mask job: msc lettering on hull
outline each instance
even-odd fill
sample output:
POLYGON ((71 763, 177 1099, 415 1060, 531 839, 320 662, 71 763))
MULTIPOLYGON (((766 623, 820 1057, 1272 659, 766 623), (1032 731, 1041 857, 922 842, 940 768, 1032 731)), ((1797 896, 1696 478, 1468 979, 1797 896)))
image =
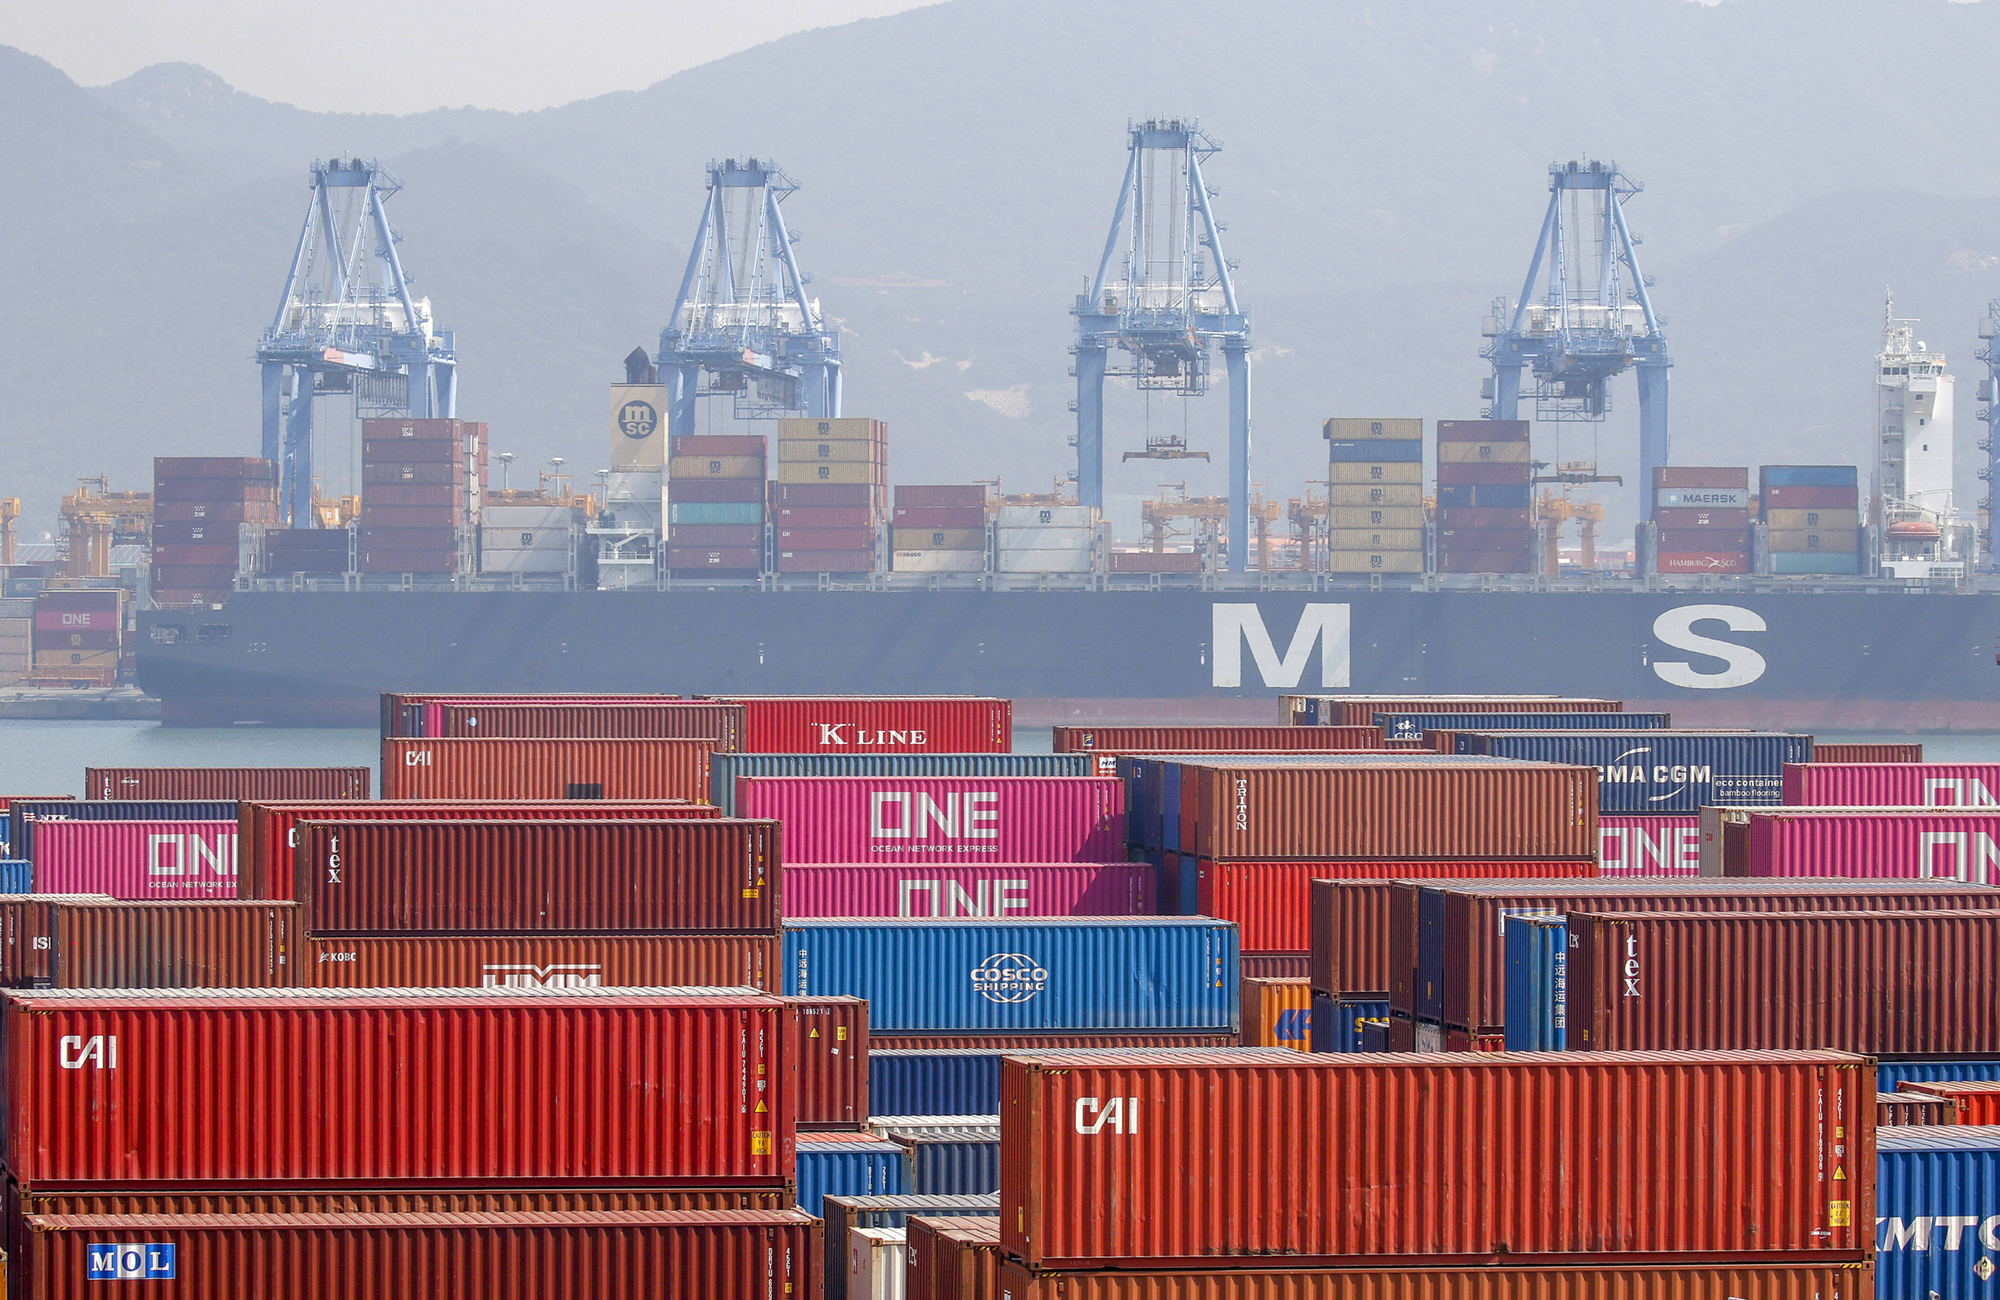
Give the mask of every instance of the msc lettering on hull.
POLYGON ((1346 604, 1310 603, 1305 606, 1282 659, 1257 604, 1216 604, 1212 606, 1212 685, 1218 688, 1242 687, 1242 651, 1247 644, 1263 686, 1288 690, 1299 686, 1316 642, 1320 651, 1320 688, 1347 688, 1350 683, 1350 607, 1346 604))
POLYGON ((1659 615, 1653 623, 1653 635, 1670 647, 1719 660, 1724 666, 1716 670, 1700 670, 1687 661, 1654 661, 1651 666, 1655 674, 1669 684, 1689 689, 1723 689, 1745 686, 1762 677, 1768 665, 1762 655, 1748 647, 1694 632, 1695 623, 1719 622, 1728 630, 1738 632, 1766 632, 1766 621, 1752 610, 1730 605, 1692 605, 1675 608, 1659 615))

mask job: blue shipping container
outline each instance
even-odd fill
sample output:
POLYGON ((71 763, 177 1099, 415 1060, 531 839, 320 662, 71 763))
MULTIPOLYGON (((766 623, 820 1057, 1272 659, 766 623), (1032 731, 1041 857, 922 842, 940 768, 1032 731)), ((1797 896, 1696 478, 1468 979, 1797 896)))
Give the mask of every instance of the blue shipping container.
POLYGON ((33 827, 38 820, 153 821, 237 821, 239 804, 232 801, 54 800, 16 801, 8 809, 10 858, 33 860, 33 827))
POLYGON ((1445 941, 1445 906, 1443 894, 1433 889, 1419 889, 1417 904, 1417 970, 1413 988, 1416 1019, 1442 1022, 1442 994, 1445 941))
POLYGON ((904 1148, 905 1184, 914 1195, 971 1195, 999 1192, 999 1128, 987 1129, 945 1129, 932 1132, 898 1132, 893 1140, 904 1148))
POLYGON ((759 502, 695 502, 675 503, 669 502, 669 524, 686 525, 762 525, 764 521, 764 505, 759 502))
POLYGON ((817 1216, 821 1213, 821 1197, 831 1194, 852 1196, 905 1193, 903 1149, 892 1142, 811 1142, 803 1139, 797 1142, 797 1198, 800 1207, 817 1216))
POLYGON ((885 1049, 872 1046, 868 1056, 870 1109, 888 1115, 947 1115, 998 1114, 1001 1051, 962 1051, 947 1049, 885 1049))
POLYGON ((32 883, 33 878, 32 863, 24 860, 0 859, 0 894, 28 894, 33 892, 32 883))
POLYGON ((1329 463, 1415 463, 1423 460, 1423 441, 1419 439, 1372 439, 1356 441, 1349 440, 1329 441, 1329 463))
POLYGON ((1011 777, 1094 775, 1095 756, 1088 754, 766 754, 716 753, 711 758, 710 802, 733 816, 736 777, 819 776, 988 776, 1011 777))
MULTIPOLYGON (((1532 506, 1532 486, 1527 484, 1467 485, 1460 484, 1439 484, 1436 489, 1438 506, 1445 508, 1490 508, 1523 509, 1532 506)), ((1524 539, 1532 535, 1523 530, 1524 539)))
POLYGON ((1429 730, 1587 730, 1591 729, 1644 730, 1662 729, 1671 726, 1670 715, 1663 713, 1553 713, 1531 714, 1479 713, 1377 713, 1373 721, 1390 738, 1416 739, 1429 730))
POLYGON ((1781 805, 1782 775, 1785 764, 1812 761, 1811 736, 1760 732, 1739 733, 1678 731, 1528 732, 1463 733, 1458 740, 1463 752, 1504 758, 1592 766, 1600 772, 1600 812, 1621 814, 1692 813, 1711 805, 1781 805))
POLYGON ((1366 1051, 1364 1029, 1367 1022, 1378 1019, 1386 1020, 1390 1013, 1387 1001, 1340 1000, 1315 992, 1312 998, 1310 1017, 1310 1050, 1315 1053, 1358 1053, 1366 1051))
POLYGON ((1851 465, 1769 465, 1760 468, 1760 487, 1858 487, 1858 467, 1851 465))
POLYGON ((1160 812, 1160 784, 1163 766, 1158 760, 1126 757, 1116 759, 1117 775, 1125 789, 1128 845, 1154 851, 1163 846, 1160 812))
POLYGON ((1512 1051, 1566 1051, 1566 990, 1567 932, 1565 919, 1516 916, 1507 918, 1504 937, 1505 975, 1505 1049, 1512 1051))
POLYGON ((785 991, 792 995, 850 994, 870 1000, 870 1032, 918 1031, 954 1033, 1140 1031, 1237 1032, 1240 1027, 1238 997, 1239 949, 1235 924, 1203 918, 1066 918, 1027 920, 799 920, 785 926, 785 991))
POLYGON ((1877 1129, 1877 1300, 1973 1300, 1993 1294, 1988 1280, 2000 1266, 2000 1127, 1942 1125, 1934 1126, 1887 1126, 1877 1129))
POLYGON ((1879 1092, 1895 1092, 1901 1082, 2000 1082, 2000 1060, 1937 1060, 1933 1061, 1882 1061, 1877 1064, 1877 1083, 1879 1092))

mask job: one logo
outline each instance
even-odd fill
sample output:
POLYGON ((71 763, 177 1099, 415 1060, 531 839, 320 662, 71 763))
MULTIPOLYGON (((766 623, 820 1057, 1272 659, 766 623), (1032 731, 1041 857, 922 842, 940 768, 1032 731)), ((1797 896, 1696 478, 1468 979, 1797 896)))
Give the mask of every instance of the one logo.
POLYGON ((974 991, 995 1003, 1021 1003, 1029 1000, 1046 989, 1049 973, 1030 957, 1016 953, 994 953, 970 971, 974 991))
POLYGON ((90 1243, 87 1248, 87 1280, 172 1280, 176 1278, 176 1246, 172 1243, 90 1243))
POLYGON ((870 838, 925 840, 935 830, 939 839, 998 839, 998 792, 965 792, 962 797, 956 793, 946 793, 942 804, 924 792, 871 791, 870 838))
POLYGON ((1759 679, 1767 669, 1766 659, 1750 648, 1696 633, 1692 627, 1699 622, 1716 621, 1732 632, 1762 632, 1768 630, 1762 617, 1749 609, 1727 605, 1692 605, 1671 609, 1655 618, 1652 635, 1673 648, 1721 660, 1724 666, 1718 671, 1700 671, 1686 661, 1656 661, 1651 665, 1655 673, 1668 684, 1689 689, 1723 689, 1745 686, 1759 679))
POLYGON ((621 432, 630 439, 642 440, 651 436, 658 430, 659 420, 657 409, 650 403, 642 400, 630 400, 622 405, 618 415, 617 423, 621 432))
POLYGON ((233 879, 237 874, 237 836, 232 833, 216 835, 212 844, 202 833, 154 834, 148 836, 148 875, 155 877, 192 877, 201 875, 204 870, 217 877, 233 879))
POLYGON ((481 967, 481 988, 603 988, 602 964, 572 964, 541 966, 526 964, 488 964, 481 967))
POLYGON ((1347 604, 1306 603, 1284 656, 1280 657, 1257 604, 1232 604, 1218 603, 1212 606, 1213 687, 1236 688, 1243 686, 1242 649, 1247 644, 1264 687, 1290 689, 1298 687, 1316 642, 1320 650, 1320 686, 1327 689, 1349 687, 1350 643, 1350 608, 1347 604))
POLYGON ((1138 1130, 1139 1110, 1137 1097, 1114 1097, 1104 1100, 1094 1097, 1079 1097, 1074 1104, 1074 1128, 1079 1134, 1096 1135, 1108 1128, 1113 1132, 1124 1135, 1135 1135, 1138 1130))

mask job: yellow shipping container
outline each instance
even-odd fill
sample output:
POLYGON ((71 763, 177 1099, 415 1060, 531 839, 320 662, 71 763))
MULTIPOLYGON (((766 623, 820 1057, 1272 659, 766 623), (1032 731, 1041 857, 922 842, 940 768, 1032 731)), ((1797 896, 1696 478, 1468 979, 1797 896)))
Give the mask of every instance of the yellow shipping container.
POLYGON ((956 550, 984 550, 986 533, 984 529, 935 529, 900 528, 892 530, 892 550, 922 550, 933 549, 956 550))
POLYGON ((1772 533, 1809 530, 1818 532, 1854 530, 1858 532, 1860 525, 1859 509, 1833 508, 1809 509, 1781 508, 1766 512, 1765 521, 1772 533))
POLYGON ((1524 464, 1530 462, 1530 444, 1526 441, 1480 442, 1440 441, 1435 445, 1439 464, 1460 463, 1515 463, 1524 464))
POLYGON ((1336 506, 1329 509, 1329 528, 1334 530, 1395 528, 1400 529, 1421 529, 1425 522, 1424 513, 1420 506, 1361 507, 1357 506, 1336 506))
POLYGON ((1423 435, 1423 421, 1419 418, 1372 419, 1335 417, 1325 420, 1323 435, 1329 441, 1358 441, 1370 439, 1399 440, 1420 440, 1423 435))
POLYGON ((1858 551, 1859 537, 1858 529, 1831 529, 1785 530, 1771 529, 1768 535, 1768 549, 1773 552, 1801 552, 1854 554, 1858 551))
POLYGON ((1329 465, 1329 482, 1333 485, 1387 484, 1420 486, 1423 481, 1423 465, 1419 462, 1367 463, 1360 462, 1336 462, 1329 465))
POLYGON ((779 462, 842 461, 854 461, 886 463, 886 449, 882 443, 852 439, 824 440, 801 440, 781 439, 777 442, 779 462))
POLYGON ((1332 508, 1389 506, 1396 507, 1421 507, 1423 498, 1423 486, 1419 484, 1355 485, 1332 484, 1329 489, 1329 503, 1332 508))
POLYGON ((805 440, 828 439, 885 441, 888 427, 885 422, 863 417, 845 417, 832 419, 786 418, 778 420, 777 437, 781 440, 805 440))
POLYGON ((687 479, 710 478, 730 479, 761 478, 765 477, 765 462, 763 457, 721 457, 678 456, 667 459, 669 479, 687 479))
POLYGON ((33 652, 33 664, 35 668, 64 667, 100 668, 116 670, 120 656, 118 650, 87 651, 58 649, 54 650, 38 650, 33 652))
POLYGON ((886 470, 881 466, 865 462, 784 462, 777 466, 777 482, 789 484, 827 483, 848 484, 886 484, 886 470))
POLYGON ((1283 1047, 1302 1052, 1310 1052, 1311 989, 1309 979, 1303 978, 1240 977, 1242 1045, 1246 1047, 1283 1047))
POLYGON ((1419 573, 1424 572, 1423 553, 1419 550, 1409 551, 1332 551, 1328 558, 1328 571, 1339 573, 1419 573))
POLYGON ((1329 535, 1329 547, 1335 551, 1422 551, 1424 530, 1418 528, 1333 528, 1329 535))

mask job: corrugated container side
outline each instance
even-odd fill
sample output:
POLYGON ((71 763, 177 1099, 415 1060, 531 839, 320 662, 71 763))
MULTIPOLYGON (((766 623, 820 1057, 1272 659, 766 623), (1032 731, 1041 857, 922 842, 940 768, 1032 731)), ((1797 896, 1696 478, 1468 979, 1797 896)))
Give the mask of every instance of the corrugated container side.
POLYGON ((1123 783, 1105 778, 913 777, 739 778, 735 805, 740 815, 784 822, 786 861, 805 863, 853 863, 902 861, 1105 862, 1120 860, 1126 851, 1123 783))
POLYGON ((1885 1091, 1895 1091, 1905 1082, 1960 1081, 2000 1081, 2000 1059, 1974 1060, 1952 1058, 1948 1059, 1878 1061, 1878 1086, 1885 1091))
POLYGON ((992 1295, 1007 1300, 1874 1300, 1875 1270, 1871 1265, 1795 1266, 1687 1263, 1665 1268, 1593 1268, 1421 1270, 1368 1269, 1275 1271, 1251 1267, 1208 1271, 1132 1271, 1032 1274, 1013 1261, 1002 1262, 992 1295))
POLYGON ((34 832, 41 821, 101 820, 106 821, 227 821, 236 818, 236 802, 221 800, 116 800, 106 801, 45 798, 31 799, 14 798, 7 805, 8 836, 12 857, 33 860, 34 832))
POLYGON ((1286 697, 1292 711, 1294 725, 1372 725, 1375 715, 1383 713, 1434 713, 1457 712, 1502 713, 1623 712, 1623 702, 1616 700, 1541 695, 1441 696, 1301 696, 1286 697))
POLYGON ((846 1128, 861 1125, 870 1115, 870 1050, 868 1004, 859 998, 832 996, 788 1000, 796 1011, 797 1040, 790 1049, 797 1066, 799 1084, 798 1129, 846 1128))
POLYGON ((1367 751, 1382 749, 1382 731, 1372 726, 1314 728, 1309 731, 1287 726, 1115 726, 1059 725, 1053 728, 1054 752, 1063 753, 1108 750, 1123 752, 1181 753, 1202 752, 1367 751))
POLYGON ((977 697, 714 697, 742 703, 746 712, 742 749, 748 752, 785 754, 873 750, 878 752, 1005 753, 1012 749, 1011 701, 977 697))
POLYGON ((1828 806, 1859 808, 1996 806, 2000 799, 2000 764, 1958 763, 1823 761, 1817 748, 1812 763, 1787 763, 1783 771, 1782 804, 1793 807, 1828 806))
POLYGON ((702 800, 708 785, 708 760, 716 742, 690 739, 516 739, 504 740, 387 738, 382 742, 383 798, 388 799, 441 799, 554 800, 559 799, 702 800))
POLYGON ((187 1190, 597 1186, 772 1185, 791 1176, 797 1072, 781 1050, 793 1011, 775 998, 572 989, 559 993, 404 991, 11 992, 0 996, 0 1047, 5 1053, 5 1164, 28 1191, 171 1187, 187 1190), (217 1076, 254 1105, 206 1105, 217 1076))
POLYGON ((237 897, 237 827, 233 821, 185 822, 50 821, 37 824, 34 848, 35 873, 45 893, 97 893, 125 899, 223 899, 237 897))
POLYGON ((907 1300, 1000 1300, 998 1273, 1000 1257, 997 1217, 947 1217, 913 1214, 906 1223, 906 1249, 908 1265, 907 1300))
POLYGON ((906 1192, 904 1160, 901 1147, 886 1141, 864 1142, 824 1140, 826 1136, 809 1134, 798 1142, 797 1173, 797 1192, 799 1208, 818 1216, 824 1196, 900 1195, 906 1192))
POLYGON ((1701 875, 1699 814, 1655 814, 1641 815, 1601 814, 1599 820, 1599 874, 1610 877, 1695 877, 1701 875))
POLYGON ((1880 1055, 1991 1054, 2000 1049, 2000 910, 1928 912, 1847 911, 1806 913, 1630 915, 1570 912, 1570 1046, 1583 1050, 1789 1049, 1811 1044, 1880 1055))
POLYGON ((1506 931, 1505 1048, 1511 1051, 1561 1051, 1567 1049, 1567 979, 1568 945, 1566 924, 1561 918, 1511 917, 1506 931))
POLYGON ((819 1222, 799 1210, 629 1211, 347 1215, 35 1216, 26 1223, 27 1253, 16 1260, 18 1294, 57 1299, 102 1293, 92 1279, 165 1280, 175 1294, 209 1296, 283 1295, 289 1300, 365 1300, 421 1296, 491 1300, 630 1300, 661 1296, 805 1296, 820 1293, 823 1269, 819 1222))
POLYGON ((1702 806, 1776 804, 1782 800, 1784 764, 1811 761, 1812 737, 1774 733, 1630 732, 1460 732, 1461 752, 1542 762, 1580 764, 1598 769, 1601 813, 1696 813, 1702 806))
POLYGON ((807 754, 718 753, 711 757, 711 787, 708 801, 734 816, 735 782, 738 777, 805 776, 993 776, 1026 777, 1089 776, 1096 771, 1090 754, 1008 754, 1004 753, 942 754, 825 753, 807 754))
POLYGON ((365 767, 229 768, 156 768, 108 767, 85 769, 86 798, 109 800, 300 800, 369 799, 372 773, 365 767))
POLYGON ((297 958, 299 987, 366 989, 745 987, 776 993, 780 985, 780 944, 776 937, 714 935, 460 936, 407 935, 306 940, 297 958))
POLYGON ((1434 1265, 1547 1264, 1569 1257, 1673 1264, 1691 1252, 1738 1261, 1866 1263, 1873 1249, 1874 1078, 1871 1061, 1839 1053, 1551 1054, 1356 1056, 1237 1052, 1012 1056, 1002 1066, 1002 1238, 1004 1250, 1034 1268, 1199 1267, 1282 1253, 1290 1265, 1373 1264, 1398 1256, 1434 1265), (1188 1176, 1191 1152, 1228 1152, 1188 1176), (1756 1135, 1757 1141, 1717 1141, 1717 1134, 1756 1135))
POLYGON ((425 736, 462 738, 661 738, 713 740, 722 748, 735 749, 741 741, 743 707, 725 703, 675 700, 671 701, 594 704, 567 702, 526 703, 436 702, 427 709, 425 736))
POLYGON ((1311 986, 1307 979, 1270 979, 1245 976, 1240 982, 1243 1045, 1250 1047, 1281 1047, 1301 1052, 1311 1050, 1311 986))
MULTIPOLYGON (((1903 880, 1939 878, 2000 885, 2000 813, 1995 809, 1847 809, 1721 810, 1724 836, 1720 849, 1720 873, 1726 876, 1880 878, 1903 880)), ((1709 874, 1712 855, 1704 844, 1704 874, 1709 874)))
MULTIPOLYGON (((1245 953, 1306 953, 1312 950, 1310 882, 1316 879, 1374 879, 1533 876, 1595 876, 1596 864, 1589 860, 1449 861, 1217 861, 1198 859, 1196 907, 1197 914, 1237 922, 1245 953)), ((1364 932, 1349 938, 1349 943, 1364 941, 1364 932)))
POLYGON ((1932 1097, 1910 1092, 1882 1092, 1877 1094, 1877 1127, 1955 1125, 1960 1122, 1957 1103, 1941 1097, 1932 1097))
POLYGON ((1814 763, 1920 763, 1924 761, 1922 743, 1822 743, 1815 741, 1814 763))
POLYGON ((1933 1080, 1929 1081, 1908 1081, 1896 1085, 1899 1095, 1907 1100, 1913 1097, 1934 1097, 1951 1103, 1956 1117, 1952 1122, 1981 1126, 2000 1126, 2000 1083, 1988 1080, 1933 1080))
POLYGON ((973 1195, 999 1191, 999 1130, 997 1126, 986 1128, 958 1128, 946 1130, 895 1133, 892 1139, 904 1149, 905 1183, 913 1195, 973 1195))
POLYGON ((931 1049, 884 1049, 870 1044, 869 1073, 871 1104, 887 1115, 929 1115, 998 1114, 999 1065, 1002 1051, 958 1051, 931 1049))
POLYGON ((128 902, 65 900, 51 908, 54 925, 54 961, 57 987, 75 989, 190 989, 291 987, 299 940, 296 904, 229 900, 128 902))
POLYGON ((1115 862, 1107 863, 945 863, 787 864, 783 871, 785 914, 789 917, 1058 917, 1092 915, 1123 916, 1156 914, 1157 872, 1147 863, 1115 862))
POLYGON ((1236 1031, 1204 1033, 1142 1032, 1116 1033, 1014 1032, 992 1033, 934 1033, 882 1032, 871 1029, 871 1057, 879 1044, 881 1050, 934 1050, 956 1052, 997 1052, 1002 1054, 1019 1051, 1190 1048, 1238 1047, 1240 1035, 1236 1031))
POLYGON ((792 1208, 792 1196, 785 1188, 747 1189, 724 1188, 595 1190, 591 1189, 467 1190, 384 1192, 365 1191, 241 1192, 75 1192, 22 1195, 17 1185, 7 1184, 11 1215, 178 1215, 541 1212, 668 1210, 767 1210, 792 1208))
POLYGON ((2000 1206, 2000 1128, 1953 1126, 1883 1129, 1876 1164, 1877 1204, 1877 1294, 1887 1300, 1974 1300, 1991 1294, 1996 1206, 2000 1206))

